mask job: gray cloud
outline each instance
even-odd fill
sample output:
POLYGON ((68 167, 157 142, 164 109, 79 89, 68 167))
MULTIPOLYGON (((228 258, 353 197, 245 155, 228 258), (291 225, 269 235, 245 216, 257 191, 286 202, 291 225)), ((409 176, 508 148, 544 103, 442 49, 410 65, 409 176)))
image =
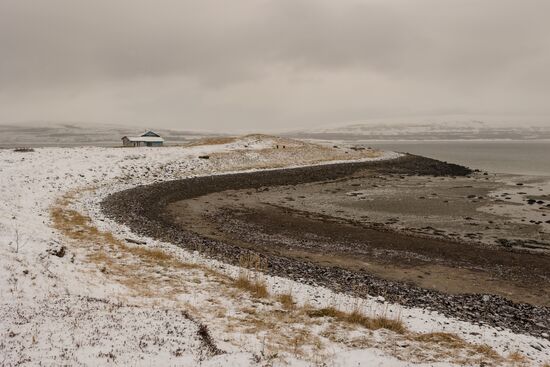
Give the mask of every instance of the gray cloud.
POLYGON ((0 123, 28 120, 76 120, 135 123, 155 123, 168 127, 219 129, 283 129, 336 122, 367 120, 375 117, 446 113, 507 115, 549 115, 550 79, 550 26, 546 18, 550 11, 550 2, 543 0, 510 1, 494 0, 369 0, 362 1, 296 0, 177 1, 173 0, 99 0, 88 2, 69 0, 2 0, 0 7, 0 123))

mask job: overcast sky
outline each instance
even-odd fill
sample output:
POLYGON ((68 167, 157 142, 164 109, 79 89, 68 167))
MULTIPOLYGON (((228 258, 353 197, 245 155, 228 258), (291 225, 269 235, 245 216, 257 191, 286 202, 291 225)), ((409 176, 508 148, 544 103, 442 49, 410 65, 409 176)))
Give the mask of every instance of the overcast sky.
POLYGON ((503 116, 550 121, 550 1, 546 0, 247 0, 216 1, 154 0, 0 0, 0 123, 31 121, 77 121, 130 124, 186 129, 235 131, 240 130, 283 130, 383 118, 450 115, 503 116))

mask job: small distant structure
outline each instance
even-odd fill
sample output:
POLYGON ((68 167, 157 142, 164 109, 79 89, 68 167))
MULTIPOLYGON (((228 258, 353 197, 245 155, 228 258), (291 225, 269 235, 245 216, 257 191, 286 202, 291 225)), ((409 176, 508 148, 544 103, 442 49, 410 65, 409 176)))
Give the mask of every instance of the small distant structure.
POLYGON ((138 137, 131 137, 125 136, 122 138, 123 146, 128 147, 138 147, 142 146, 153 147, 158 147, 163 146, 164 140, 160 135, 150 130, 148 130, 142 134, 138 137))

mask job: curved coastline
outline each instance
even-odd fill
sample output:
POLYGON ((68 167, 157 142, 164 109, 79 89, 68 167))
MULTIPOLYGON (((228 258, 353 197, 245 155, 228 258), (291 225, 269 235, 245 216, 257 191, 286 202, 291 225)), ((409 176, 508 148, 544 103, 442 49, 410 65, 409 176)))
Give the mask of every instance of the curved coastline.
MULTIPOLYGON (((255 189, 269 186, 292 185, 325 180, 334 180, 351 175, 359 170, 368 169, 381 174, 387 173, 409 175, 460 176, 471 174, 471 170, 465 167, 413 155, 407 155, 391 160, 367 162, 355 162, 229 174, 190 178, 137 187, 112 194, 100 204, 105 214, 116 221, 126 225, 135 233, 171 243, 190 250, 197 250, 210 257, 233 264, 238 264, 240 258, 255 251, 225 243, 176 226, 165 218, 163 209, 173 202, 228 190, 255 189)), ((383 296, 385 300, 398 303, 408 307, 420 307, 438 311, 448 316, 471 322, 482 322, 488 325, 506 327, 513 331, 539 336, 549 328, 550 308, 511 302, 503 297, 491 296, 489 300, 482 294, 465 294, 453 295, 418 287, 404 282, 387 280, 365 272, 357 272, 335 267, 327 267, 298 259, 257 253, 267 258, 269 265, 267 273, 307 283, 325 286, 335 291, 348 293, 357 296, 383 296)))

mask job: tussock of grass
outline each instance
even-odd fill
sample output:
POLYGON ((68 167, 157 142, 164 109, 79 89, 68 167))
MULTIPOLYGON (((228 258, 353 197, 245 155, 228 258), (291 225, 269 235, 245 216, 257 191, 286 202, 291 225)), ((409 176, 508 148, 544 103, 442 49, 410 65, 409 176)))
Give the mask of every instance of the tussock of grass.
POLYGON ((174 258, 165 252, 159 249, 152 249, 146 248, 134 247, 132 252, 137 255, 140 255, 148 258, 152 260, 163 262, 166 261, 170 261, 174 258))
POLYGON ((397 319, 393 319, 383 316, 372 317, 367 317, 355 311, 348 315, 347 319, 348 322, 361 325, 371 330, 384 329, 390 330, 400 334, 404 334, 406 332, 406 328, 404 324, 401 320, 397 319))
POLYGON ((323 317, 340 318, 344 316, 343 312, 338 310, 333 307, 326 307, 326 308, 307 310, 306 313, 309 317, 323 317))
POLYGON ((526 357, 518 351, 516 351, 509 354, 508 353, 507 359, 511 362, 516 365, 521 365, 527 363, 528 361, 526 357))
POLYGON ((472 349, 477 353, 482 355, 489 359, 496 360, 500 359, 501 357, 500 356, 493 348, 486 344, 482 344, 478 345, 473 345, 472 349))
POLYGON ((312 339, 311 331, 305 327, 301 329, 294 330, 294 335, 290 340, 290 344, 292 348, 293 354, 296 356, 303 356, 302 347, 312 339))
POLYGON ((234 286, 239 289, 244 290, 248 292, 252 295, 257 298, 267 298, 269 295, 265 282, 261 280, 256 278, 252 279, 251 277, 246 274, 242 273, 234 282, 234 286))
POLYGON ((451 349, 462 348, 466 345, 465 341, 455 334, 442 332, 431 332, 433 333, 419 334, 414 336, 413 340, 417 341, 437 344, 451 349))
POLYGON ((332 306, 324 308, 305 311, 309 317, 329 317, 355 325, 359 325, 371 330, 385 329, 393 331, 400 334, 404 334, 407 330, 403 322, 398 319, 391 319, 384 316, 370 317, 364 315, 358 310, 353 310, 352 312, 348 313, 338 310, 332 306))
POLYGON ((296 307, 296 305, 293 298, 291 293, 287 293, 283 294, 280 294, 276 299, 280 302, 284 309, 289 310, 294 310, 296 307))
MULTIPOLYGON (((266 298, 270 296, 266 286, 265 281, 259 278, 258 275, 251 275, 253 274, 250 270, 245 270, 240 273, 238 277, 234 282, 234 286, 239 289, 247 291, 256 298, 266 298)), ((256 272, 262 272, 267 270, 267 259, 261 257, 257 254, 250 253, 241 256, 239 259, 239 264, 241 268, 254 270, 256 272)))

